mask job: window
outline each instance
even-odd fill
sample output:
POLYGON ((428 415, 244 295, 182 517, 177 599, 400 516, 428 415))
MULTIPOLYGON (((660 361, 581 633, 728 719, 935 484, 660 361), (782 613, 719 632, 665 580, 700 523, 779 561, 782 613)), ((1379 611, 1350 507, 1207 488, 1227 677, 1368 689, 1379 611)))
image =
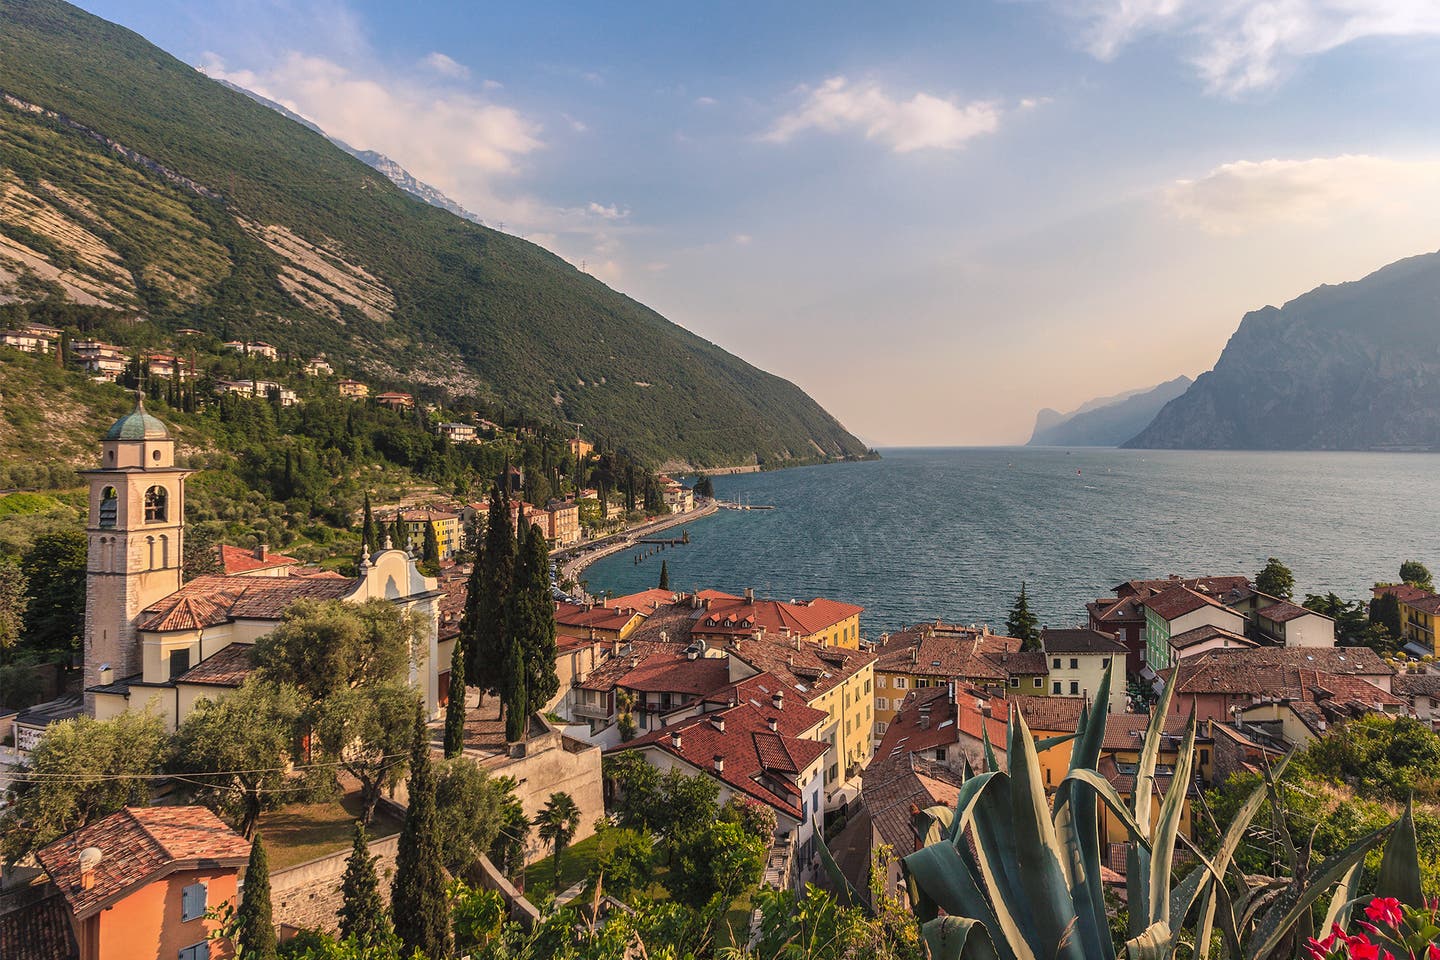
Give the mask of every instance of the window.
POLYGON ((1069 662, 1069 667, 1072 671, 1078 669, 1078 658, 1071 658, 1069 662))
POLYGON ((201 942, 180 949, 178 953, 178 960, 209 960, 210 954, 209 942, 201 942))
POLYGON ((102 491, 98 517, 98 526, 102 528, 113 528, 117 525, 118 509, 118 492, 114 486, 106 486, 102 491))
POLYGON ((1052 661, 1052 669, 1060 669, 1062 660, 1058 657, 1054 657, 1052 661))
POLYGON ((144 498, 144 510, 145 522, 149 523, 158 522, 165 522, 167 518, 167 506, 168 494, 162 486, 152 486, 146 492, 144 498))
POLYGON ((1109 668, 1111 664, 1111 658, 1106 657, 1102 659, 1102 668, 1109 668))
POLYGON ((944 762, 947 758, 947 748, 943 747, 937 747, 935 753, 935 760, 944 762))
POLYGON ((190 649, 173 650, 169 657, 169 676, 172 680, 190 669, 190 649))
POLYGON ((1209 764, 1209 750, 1203 748, 1199 751, 1200 763, 1202 767, 1209 764))
POLYGON ((1036 676, 1038 677, 1033 678, 1033 684, 1034 688, 1039 689, 1043 689, 1043 678, 1036 676))
POLYGON ((1055 695, 1061 695, 1062 686, 1060 681, 1054 681, 1053 684, 1052 693, 1055 695))
POLYGON ((887 679, 886 675, 881 674, 876 676, 876 685, 877 689, 887 687, 887 679))
POLYGON ((1079 685, 1078 681, 1070 681, 1070 695, 1074 696, 1079 694, 1079 685))
POLYGON ((906 689, 906 677, 897 676, 894 683, 895 689, 901 690, 906 689))
POLYGON ((1013 676, 1009 678, 1009 686, 1013 688, 1018 688, 1020 682, 1018 677, 1013 676))
POLYGON ((839 768, 838 764, 832 764, 827 775, 827 780, 832 783, 838 782, 838 776, 839 768))
POLYGON ((889 710, 889 703, 887 698, 876 698, 876 709, 881 710, 889 710))
POLYGON ((871 680, 867 679, 865 682, 864 691, 867 695, 872 692, 871 684, 871 680))
POLYGON ((916 688, 926 688, 930 686, 931 682, 928 678, 918 678, 915 683, 916 688))
POLYGON ((205 883, 195 883, 182 888, 181 918, 184 923, 203 917, 207 908, 207 889, 205 883))

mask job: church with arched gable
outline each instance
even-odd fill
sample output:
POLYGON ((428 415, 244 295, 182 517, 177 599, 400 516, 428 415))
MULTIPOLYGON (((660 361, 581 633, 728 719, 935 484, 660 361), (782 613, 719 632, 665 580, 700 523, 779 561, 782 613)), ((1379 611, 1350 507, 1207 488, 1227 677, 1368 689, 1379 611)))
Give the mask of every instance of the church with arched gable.
POLYGON ((400 549, 383 549, 361 559, 358 577, 284 567, 241 574, 216 574, 183 582, 185 482, 192 471, 176 465, 175 441, 165 423, 146 412, 139 398, 134 409, 108 429, 101 443, 101 465, 82 474, 89 484, 87 585, 84 637, 84 678, 86 711, 101 720, 129 709, 146 709, 161 715, 171 731, 183 721, 199 698, 214 698, 239 685, 250 671, 250 649, 255 640, 273 630, 293 603, 301 599, 334 600, 359 603, 378 596, 419 614, 426 627, 414 653, 411 680, 423 696, 429 715, 437 715, 445 686, 439 668, 448 667, 452 640, 438 641, 440 591, 434 579, 421 575, 412 556, 400 549))

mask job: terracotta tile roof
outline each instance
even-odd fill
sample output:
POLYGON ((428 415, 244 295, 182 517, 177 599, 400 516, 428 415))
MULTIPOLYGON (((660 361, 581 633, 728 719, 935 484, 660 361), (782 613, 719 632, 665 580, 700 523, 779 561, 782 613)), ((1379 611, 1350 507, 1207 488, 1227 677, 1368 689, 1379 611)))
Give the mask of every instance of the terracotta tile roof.
POLYGON ((648 612, 677 602, 679 595, 672 591, 655 588, 613 598, 606 601, 605 606, 616 608, 628 608, 648 612))
POLYGON ((238 687, 253 670, 252 650, 254 645, 243 643, 232 643, 198 664, 177 678, 175 682, 231 687, 238 687))
POLYGON ((1056 654, 1098 654, 1123 655, 1128 649, 1116 639, 1114 635, 1084 628, 1076 629, 1047 629, 1041 633, 1041 643, 1045 653, 1056 654))
POLYGON ((851 617, 858 616, 864 608, 856 605, 820 598, 807 601, 786 602, 762 599, 749 600, 716 591, 699 591, 698 597, 707 604, 692 625, 691 634, 718 637, 748 636, 757 629, 764 629, 767 633, 780 634, 785 631, 803 638, 822 632, 851 617))
MULTIPOLYGON (((1296 682, 1297 670, 1308 669, 1334 675, 1366 677, 1391 677, 1396 672, 1368 647, 1254 647, 1243 649, 1208 651, 1183 661, 1176 692, 1186 694, 1223 694, 1235 696, 1261 696, 1277 693, 1296 682)), ((1170 670, 1161 673, 1168 676, 1170 670)))
MULTIPOLYGON (((961 678, 972 681, 989 680, 1003 683, 1009 676, 1009 657, 1021 655, 1022 640, 983 632, 966 630, 956 633, 939 633, 927 624, 914 629, 890 634, 877 649, 876 669, 883 672, 936 677, 946 679, 961 678)), ((1031 658, 1023 662, 1023 673, 1044 672, 1043 667, 1037 671, 1031 658)))
POLYGON ((220 566, 224 575, 233 575, 299 564, 300 560, 285 555, 268 553, 263 559, 257 556, 255 551, 224 544, 218 546, 220 566))
POLYGON ((1257 642, 1241 635, 1217 626, 1203 625, 1171 636, 1169 642, 1171 647, 1180 651, 1216 639, 1225 640, 1230 646, 1250 648, 1258 646, 1257 642))
POLYGON ((290 606, 299 599, 343 599, 359 587, 359 581, 345 578, 295 577, 258 577, 211 575, 199 577, 183 585, 180 589, 148 607, 142 612, 139 629, 145 631, 185 630, 214 625, 235 619, 279 620, 290 606))
POLYGON ((841 647, 821 647, 815 643, 801 640, 787 641, 778 636, 768 634, 760 639, 735 639, 725 647, 726 651, 758 672, 772 674, 781 683, 800 693, 807 702, 832 689, 875 662, 875 654, 841 647))
POLYGON ((1142 597, 1159 593, 1178 585, 1224 601, 1247 596, 1255 592, 1248 576, 1240 575, 1223 575, 1186 578, 1175 576, 1165 578, 1132 580, 1116 585, 1114 589, 1117 597, 1136 596, 1142 597))
POLYGON ((918 843, 912 824, 912 809, 941 805, 953 808, 962 782, 961 777, 946 767, 913 754, 905 754, 892 758, 878 758, 867 767, 862 778, 861 798, 882 841, 893 849, 898 857, 914 851, 918 843))
POLYGON ((558 601, 554 604, 556 625, 579 630, 593 629, 619 632, 628 626, 632 620, 641 615, 634 607, 595 606, 558 601))
POLYGON ((1144 613, 1140 600, 1135 596, 1121 598, 1100 598, 1087 605, 1087 610, 1093 618, 1100 622, 1115 623, 1138 621, 1143 623, 1144 613))
POLYGON ((175 871, 206 866, 241 866, 248 860, 250 843, 223 823, 211 810, 200 806, 173 807, 129 807, 79 829, 39 850, 36 856, 79 920, 92 915, 136 888, 175 871), (92 846, 102 850, 102 858, 94 870, 94 882, 88 889, 82 888, 79 861, 80 851, 92 846))
MULTIPOLYGON (((1149 713, 1118 714, 1107 714, 1105 734, 1101 750, 1108 752, 1139 751, 1151 718, 1149 713)), ((1189 719, 1188 712, 1166 714, 1163 733, 1168 740, 1162 742, 1160 754, 1162 764, 1166 762, 1163 758, 1168 754, 1177 753, 1189 719)), ((1197 736, 1197 742, 1210 739, 1202 731, 1197 736)))
POLYGON ((1396 694, 1407 697, 1424 696, 1440 699, 1440 674, 1435 673, 1413 674, 1406 672, 1401 672, 1395 676, 1392 682, 1392 689, 1396 694))
POLYGON ((907 695, 895 717, 890 721, 876 753, 877 758, 891 758, 957 743, 956 707, 950 703, 947 686, 921 688, 907 695))
POLYGON ((1376 597, 1387 594, 1392 594, 1401 602, 1419 611, 1434 614, 1440 613, 1440 596, 1409 584, 1392 584, 1390 585, 1377 585, 1373 588, 1373 592, 1376 597))
POLYGON ((1018 708, 1033 732, 1059 735, 1075 732, 1078 726, 1080 714, 1086 702, 1084 697, 1019 695, 992 699, 992 714, 1008 720, 1008 709, 1018 708))
POLYGON ((64 898, 57 892, 35 902, 26 904, 0 916, 0 956, 8 960, 79 960, 79 950, 74 937, 70 911, 64 898))
POLYGON ((829 751, 827 743, 786 733, 786 727, 811 729, 820 721, 812 715, 822 713, 801 705, 789 706, 778 712, 745 702, 733 707, 688 719, 614 748, 610 752, 638 749, 660 750, 739 791, 798 820, 801 815, 802 798, 796 776, 829 751), (714 770, 715 757, 723 758, 722 771, 714 770), (672 738, 678 733, 681 743, 677 748, 672 738), (777 730, 770 730, 770 719, 775 719, 777 730))
POLYGON ((1204 607, 1209 606, 1225 609, 1224 605, 1210 597, 1183 586, 1172 586, 1164 591, 1145 598, 1141 601, 1142 605, 1152 610, 1163 619, 1169 621, 1204 607))
POLYGON ((1283 600, 1274 604, 1261 608, 1257 611, 1258 617, 1277 623, 1283 623, 1309 615, 1319 616, 1329 620, 1333 619, 1291 602, 1283 600))
POLYGON ((443 594, 438 603, 439 622, 436 639, 443 641, 458 637, 468 595, 468 578, 463 576, 453 576, 440 579, 436 586, 443 594))

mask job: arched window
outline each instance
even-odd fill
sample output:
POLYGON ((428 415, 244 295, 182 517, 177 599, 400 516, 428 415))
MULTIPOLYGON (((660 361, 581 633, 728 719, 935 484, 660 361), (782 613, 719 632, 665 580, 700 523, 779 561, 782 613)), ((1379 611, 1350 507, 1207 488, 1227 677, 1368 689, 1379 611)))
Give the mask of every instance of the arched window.
POLYGON ((146 538, 148 554, 147 565, 147 569, 156 569, 156 553, 155 548, 156 544, 153 535, 146 538))
POLYGON ((106 486, 102 491, 101 500, 99 505, 98 526, 102 528, 113 528, 117 525, 118 509, 118 492, 114 486, 106 486))
POLYGON ((146 491, 144 501, 145 523, 163 522, 167 521, 167 503, 168 495, 166 490, 160 486, 152 486, 146 491))
POLYGON ((163 569, 168 569, 170 565, 169 550, 169 539, 167 535, 162 534, 159 538, 160 546, 160 556, 161 562, 160 567, 163 569))

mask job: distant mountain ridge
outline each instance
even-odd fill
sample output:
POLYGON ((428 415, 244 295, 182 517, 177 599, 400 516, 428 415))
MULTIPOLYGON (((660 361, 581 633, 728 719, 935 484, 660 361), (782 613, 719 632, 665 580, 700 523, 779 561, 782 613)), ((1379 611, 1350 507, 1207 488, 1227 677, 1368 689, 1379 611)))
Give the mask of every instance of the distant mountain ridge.
POLYGON ((1046 407, 1037 414, 1036 425, 1027 446, 1120 446, 1148 424, 1165 404, 1184 393, 1193 381, 1187 376, 1182 376, 1150 388, 1141 388, 1113 396, 1089 401, 1069 414, 1061 414, 1046 407))
POLYGON ((483 225, 484 220, 436 188, 415 177, 396 161, 374 150, 361 150, 332 135, 311 121, 281 104, 249 89, 222 78, 211 78, 223 85, 242 94, 326 138, 343 150, 384 175, 404 191, 435 207, 446 210, 472 222, 483 225))
POLYGON ((1212 370, 1201 375, 1188 391, 1163 407, 1153 421, 1124 446, 1140 448, 1347 450, 1440 450, 1440 253, 1428 253, 1392 263, 1356 281, 1319 287, 1277 308, 1271 305, 1246 314, 1212 370))

